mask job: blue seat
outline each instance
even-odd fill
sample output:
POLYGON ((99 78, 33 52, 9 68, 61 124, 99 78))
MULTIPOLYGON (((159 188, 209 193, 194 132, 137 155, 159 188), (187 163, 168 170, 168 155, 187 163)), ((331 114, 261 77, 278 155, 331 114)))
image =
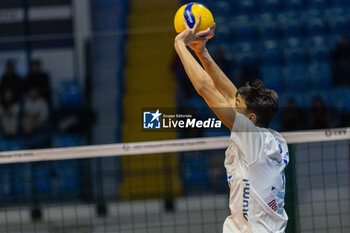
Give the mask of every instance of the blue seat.
POLYGON ((216 39, 211 39, 213 40, 209 42, 211 43, 207 43, 207 48, 210 54, 214 54, 214 52, 223 44, 218 42, 217 43, 217 38, 215 38, 216 36, 215 34, 214 38, 216 39))
POLYGON ((229 26, 233 33, 236 40, 251 40, 255 39, 256 35, 256 29, 254 24, 253 24, 251 19, 246 15, 240 15, 230 18, 229 25, 229 26))
POLYGON ((328 46, 330 49, 334 49, 338 44, 342 35, 340 34, 335 34, 325 37, 327 38, 327 42, 328 46))
POLYGON ((277 11, 282 9, 283 5, 282 6, 282 1, 278 0, 264 0, 263 2, 262 0, 261 6, 262 4, 262 9, 265 11, 277 11))
POLYGON ((335 7, 331 7, 325 10, 325 16, 324 18, 327 23, 329 30, 332 34, 345 34, 349 32, 350 22, 349 23, 350 17, 349 18, 350 11, 350 7, 345 7, 337 6, 335 7))
POLYGON ((79 85, 77 80, 65 80, 60 83, 59 96, 59 105, 72 106, 78 106, 82 104, 82 93, 79 85))
POLYGON ((286 89, 302 90, 307 88, 308 71, 306 65, 289 65, 291 66, 286 66, 284 69, 284 85, 286 89))
POLYGON ((237 0, 237 10, 241 13, 254 13, 257 9, 258 6, 256 1, 252 0, 237 0))
POLYGON ((327 61, 329 57, 329 47, 327 43, 326 37, 322 36, 315 36, 311 37, 306 40, 308 53, 309 56, 312 61, 327 61))
POLYGON ((282 84, 283 72, 280 66, 263 66, 261 69, 261 74, 262 80, 263 82, 266 87, 274 90, 277 91, 281 90, 281 89, 283 85, 282 84))
POLYGON ((30 168, 29 170, 30 165, 28 164, 23 163, 19 163, 17 164, 13 164, 12 167, 13 171, 11 175, 12 175, 13 195, 23 200, 24 199, 29 199, 30 191, 30 187, 28 183, 26 182, 28 178, 30 175, 30 168))
POLYGON ((305 64, 307 61, 307 57, 304 49, 300 48, 294 48, 290 49, 285 49, 284 52, 284 57, 285 63, 289 65, 292 64, 305 64))
POLYGON ((49 164, 44 162, 45 163, 37 164, 33 169, 33 178, 35 182, 35 185, 37 194, 40 194, 41 197, 46 197, 50 195, 52 191, 52 187, 50 181, 50 176, 52 172, 50 167, 49 164))
POLYGON ((207 169, 209 161, 208 156, 200 156, 199 152, 184 152, 181 156, 181 172, 183 175, 183 182, 187 193, 192 192, 195 190, 204 189, 208 189, 209 183, 208 174, 207 169))
POLYGON ((288 9, 299 10, 303 8, 304 6, 304 0, 287 0, 289 1, 285 1, 285 8, 288 9))
POLYGON ((342 87, 340 88, 333 88, 330 95, 330 100, 332 104, 332 108, 333 107, 337 109, 341 109, 346 108, 347 103, 350 103, 350 88, 342 87))
POLYGON ((277 38, 281 37, 282 33, 282 31, 280 23, 278 20, 277 15, 273 14, 265 13, 262 14, 257 16, 256 21, 258 26, 258 30, 260 35, 260 38, 267 38, 265 39, 272 38, 277 38))
POLYGON ((325 34, 326 32, 326 27, 324 21, 320 18, 312 18, 305 21, 307 22, 305 24, 306 30, 309 35, 325 34))
POLYGON ((304 44, 303 43, 302 38, 298 37, 289 37, 287 38, 283 41, 284 45, 283 43, 284 48, 290 49, 303 48, 304 48, 304 44))
POLYGON ((216 42, 221 42, 226 43, 231 40, 232 36, 231 35, 232 33, 228 25, 227 26, 224 20, 223 21, 221 16, 214 20, 216 20, 216 26, 217 24, 215 31, 215 35, 213 41, 216 42))
POLYGON ((315 62, 315 63, 310 64, 309 69, 309 78, 311 87, 317 87, 321 88, 330 87, 332 86, 332 74, 328 63, 319 63, 315 62))
POLYGON ((288 100, 289 99, 294 99, 299 107, 307 107, 309 103, 307 101, 306 103, 305 93, 304 91, 296 90, 285 89, 280 95, 281 103, 280 107, 285 107, 288 100))
POLYGON ((318 18, 322 18, 324 16, 325 12, 325 10, 324 9, 312 8, 310 9, 308 9, 304 11, 302 11, 302 14, 301 12, 303 18, 306 19, 318 18))
POLYGON ((309 7, 312 8, 322 8, 327 6, 328 4, 328 0, 308 0, 306 1, 309 7))
POLYGON ((338 6, 331 6, 333 7, 329 7, 324 10, 324 15, 326 18, 343 17, 345 18, 348 17, 348 13, 349 13, 348 7, 338 6))
POLYGON ((2 164, 0 167, 0 181, 2 185, 1 184, 0 191, 0 195, 3 201, 9 198, 13 197, 11 186, 11 180, 13 173, 9 164, 2 164))
POLYGON ((299 13, 297 12, 291 11, 287 11, 289 12, 282 13, 278 15, 278 19, 280 23, 282 30, 285 36, 285 37, 296 36, 300 36, 304 34, 304 27, 303 22, 299 13))
POLYGON ((331 5, 344 6, 348 6, 349 3, 348 0, 329 0, 330 4, 331 5))
POLYGON ((220 15, 221 16, 227 16, 231 14, 233 10, 232 4, 228 1, 219 0, 221 1, 217 1, 207 4, 203 3, 204 5, 210 9, 214 16, 220 15))
POLYGON ((23 139, 22 138, 14 139, 6 139, 2 138, 0 142, 0 149, 3 151, 20 150, 21 150, 25 148, 23 139))
POLYGON ((259 51, 260 55, 260 59, 263 64, 273 65, 277 65, 282 64, 283 61, 282 56, 281 48, 278 42, 274 40, 266 40, 262 42, 261 42, 259 51))
POLYGON ((69 164, 62 166, 58 167, 56 172, 61 182, 60 183, 60 188, 63 193, 72 195, 73 193, 78 194, 79 190, 79 179, 78 175, 79 169, 78 165, 80 164, 77 163, 73 164, 69 164))
POLYGON ((327 21, 329 29, 332 34, 344 34, 349 32, 350 26, 348 19, 342 16, 335 16, 337 17, 327 18, 327 21))
POLYGON ((77 146, 86 145, 84 137, 78 134, 57 134, 53 136, 53 146, 56 147, 64 147, 77 146))
POLYGON ((235 52, 235 60, 241 65, 246 64, 244 65, 249 65, 253 64, 257 62, 257 59, 256 48, 253 43, 245 42, 240 42, 242 43, 237 43, 233 44, 230 50, 235 52))
POLYGON ((284 55, 284 59, 286 64, 302 64, 307 62, 307 57, 305 51, 305 46, 299 38, 295 37, 290 37, 292 38, 287 38, 284 42, 284 51, 283 49, 284 55))
POLYGON ((309 35, 313 35, 324 34, 326 33, 326 23, 325 23, 323 18, 324 14, 324 10, 312 9, 303 12, 302 16, 303 22, 304 20, 306 30, 309 35))

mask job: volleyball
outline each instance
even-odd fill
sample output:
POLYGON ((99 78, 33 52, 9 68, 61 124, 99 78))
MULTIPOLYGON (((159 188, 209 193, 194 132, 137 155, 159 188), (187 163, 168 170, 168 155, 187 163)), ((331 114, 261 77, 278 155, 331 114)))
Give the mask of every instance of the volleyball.
POLYGON ((196 31, 200 31, 205 30, 208 28, 212 28, 214 25, 214 19, 212 14, 209 9, 204 6, 204 5, 197 3, 189 3, 180 7, 176 13, 174 19, 174 24, 176 32, 179 33, 185 30, 185 27, 183 23, 184 18, 190 28, 193 28, 194 25, 197 20, 199 15, 201 15, 201 21, 196 31))

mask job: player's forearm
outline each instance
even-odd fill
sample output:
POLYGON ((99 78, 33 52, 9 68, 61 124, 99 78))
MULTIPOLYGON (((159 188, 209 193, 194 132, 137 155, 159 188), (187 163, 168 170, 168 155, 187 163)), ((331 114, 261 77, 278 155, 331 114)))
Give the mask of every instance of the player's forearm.
POLYGON ((223 96, 215 86, 213 81, 209 75, 202 67, 187 49, 185 43, 179 39, 179 41, 175 40, 175 49, 179 56, 182 62, 186 72, 190 80, 197 91, 204 99, 208 105, 215 113, 224 124, 231 130, 234 120, 236 116, 236 112, 232 106, 223 96))
POLYGON ((212 58, 207 49, 205 49, 201 52, 196 54, 206 71, 210 76, 214 83, 216 88, 223 94, 223 96, 229 99, 234 98, 236 94, 237 89, 236 87, 229 79, 212 58))
POLYGON ((187 74, 190 80, 195 88, 200 95, 201 91, 209 85, 212 84, 213 87, 214 85, 212 80, 209 76, 208 73, 204 70, 187 49, 185 43, 182 41, 175 41, 175 49, 181 60, 187 74))

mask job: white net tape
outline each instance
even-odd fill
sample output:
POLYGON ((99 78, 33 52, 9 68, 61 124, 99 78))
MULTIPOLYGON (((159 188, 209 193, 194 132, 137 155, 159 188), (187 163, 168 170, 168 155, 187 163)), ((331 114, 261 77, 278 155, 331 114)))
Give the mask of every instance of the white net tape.
MULTIPOLYGON (((86 146, 49 149, 27 150, 4 152, 0 152, 0 164, 22 162, 44 161, 51 160, 76 159, 83 158, 91 158, 112 156, 133 155, 141 154, 162 153, 205 150, 214 149, 223 149, 229 146, 229 137, 207 137, 203 138, 184 139, 129 143, 122 143, 102 145, 86 146)), ((335 129, 316 130, 306 131, 288 132, 282 133, 282 135, 288 143, 303 143, 342 140, 350 140, 350 128, 333 128, 335 129)))

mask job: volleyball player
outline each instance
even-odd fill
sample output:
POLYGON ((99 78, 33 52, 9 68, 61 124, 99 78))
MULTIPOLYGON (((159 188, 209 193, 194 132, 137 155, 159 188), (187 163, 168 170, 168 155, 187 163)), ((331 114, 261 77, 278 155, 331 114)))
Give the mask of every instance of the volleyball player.
POLYGON ((174 44, 175 49, 181 60, 189 78, 199 95, 201 95, 209 106, 223 123, 231 131, 230 140, 230 145, 226 151, 225 165, 230 191, 229 205, 231 213, 226 219, 223 226, 223 233, 243 232, 266 233, 281 233, 285 231, 288 217, 284 209, 285 185, 284 169, 288 163, 288 150, 286 142, 278 132, 267 128, 278 108, 278 97, 275 91, 265 88, 261 82, 257 81, 251 85, 247 85, 237 89, 212 59, 206 48, 206 43, 213 35, 209 29, 199 32, 195 32, 200 22, 200 16, 192 29, 184 22, 186 30, 176 36, 174 44), (195 59, 188 50, 187 45, 191 48, 199 59, 204 68, 195 59))

